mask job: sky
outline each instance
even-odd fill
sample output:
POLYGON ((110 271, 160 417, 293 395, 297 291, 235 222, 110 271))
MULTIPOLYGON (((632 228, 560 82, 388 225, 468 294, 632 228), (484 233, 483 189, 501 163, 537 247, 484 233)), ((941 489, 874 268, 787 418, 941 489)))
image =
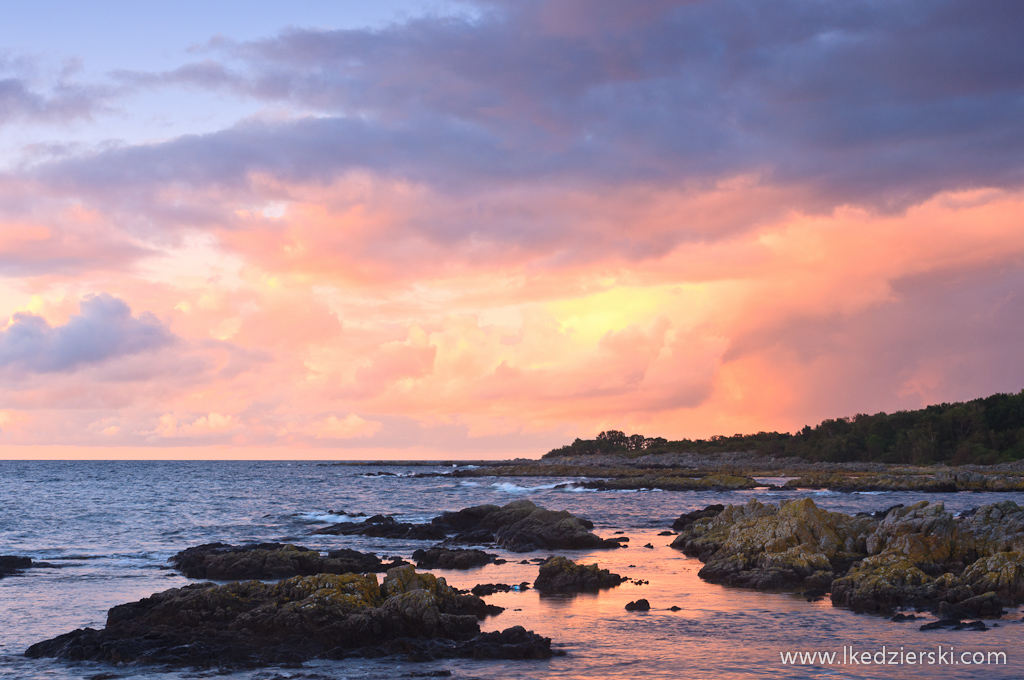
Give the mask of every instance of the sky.
POLYGON ((799 428, 829 418, 914 408, 1024 390, 1024 5, 1015 0, 741 1, 494 0, 355 2, 42 2, 6 5, 0 29, 0 458, 535 458, 552 448, 611 429, 672 439, 799 428))

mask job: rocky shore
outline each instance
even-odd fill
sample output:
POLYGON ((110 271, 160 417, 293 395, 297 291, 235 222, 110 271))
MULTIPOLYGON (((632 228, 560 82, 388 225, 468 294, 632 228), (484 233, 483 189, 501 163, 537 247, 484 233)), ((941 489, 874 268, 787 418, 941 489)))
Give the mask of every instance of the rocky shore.
POLYGON ((1009 501, 986 505, 956 517, 940 504, 918 503, 908 507, 898 506, 877 513, 852 516, 818 508, 809 497, 768 506, 753 499, 744 505, 715 506, 679 517, 674 526, 681 532, 670 545, 705 562, 698 576, 710 582, 763 590, 791 589, 831 595, 832 605, 887 615, 900 608, 929 609, 946 618, 999 617, 1003 607, 1024 603, 1024 509, 1009 501))
POLYGON ((478 620, 501 609, 488 606, 477 596, 458 592, 433 575, 417 573, 411 565, 390 569, 381 584, 374 574, 323 574, 293 577, 273 584, 251 581, 224 584, 202 583, 164 591, 139 601, 111 608, 104 629, 80 629, 34 645, 25 652, 28 657, 49 657, 117 663, 145 663, 200 667, 230 667, 303 662, 315 658, 400 655, 417 660, 444 658, 507 659, 551 658, 550 640, 518 627, 481 634, 478 620))
MULTIPOLYGON (((601 490, 620 490, 654 488, 671 491, 749 489, 766 485, 756 482, 755 477, 790 477, 784 488, 821 488, 844 492, 865 491, 914 491, 937 492, 973 491, 1024 491, 1024 461, 991 465, 967 465, 952 467, 941 464, 922 466, 859 462, 842 463, 812 462, 798 458, 779 458, 748 452, 711 454, 681 453, 661 453, 636 456, 609 454, 558 457, 538 460, 480 461, 444 472, 422 472, 415 476, 448 476, 462 478, 497 477, 577 477, 572 486, 601 490)), ((384 466, 395 463, 385 461, 377 464, 384 466)))

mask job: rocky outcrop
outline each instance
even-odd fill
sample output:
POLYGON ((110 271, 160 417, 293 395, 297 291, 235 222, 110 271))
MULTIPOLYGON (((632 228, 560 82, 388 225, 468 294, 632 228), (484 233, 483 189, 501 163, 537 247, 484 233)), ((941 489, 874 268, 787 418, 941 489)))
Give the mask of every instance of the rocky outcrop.
POLYGON ((459 544, 493 544, 514 552, 527 552, 535 550, 618 548, 620 543, 600 538, 592 533, 593 523, 565 511, 552 511, 537 506, 529 500, 519 500, 503 506, 489 505, 477 506, 443 514, 424 524, 401 523, 389 516, 378 515, 361 522, 344 522, 317 530, 316 534, 359 535, 388 538, 437 540, 444 539, 444 547, 459 544))
POLYGON ((447 535, 443 528, 430 524, 422 524, 399 522, 393 517, 388 515, 375 515, 360 522, 341 522, 316 530, 314 534, 339 535, 359 535, 379 538, 425 540, 441 540, 447 535))
POLYGON ((640 600, 628 602, 624 607, 626 611, 649 611, 651 608, 648 600, 644 599, 638 599, 640 600))
POLYGON ((864 534, 874 522, 869 518, 859 518, 821 510, 808 498, 783 503, 778 507, 753 500, 742 506, 729 506, 713 517, 698 519, 682 531, 670 545, 706 562, 698 576, 711 582, 765 590, 774 589, 827 587, 838 573, 844 573, 851 563, 866 556, 864 534))
POLYGON ((752 501, 743 506, 729 506, 710 517, 694 519, 671 544, 706 563, 698 574, 707 581, 760 589, 821 588, 830 590, 833 604, 861 611, 889 614, 902 607, 927 607, 949 618, 998 617, 1003 606, 1024 603, 1024 510, 1011 501, 992 504, 954 518, 942 505, 923 502, 907 507, 897 506, 873 515, 848 516, 819 509, 807 498, 772 506, 752 501))
POLYGON ((586 549, 607 549, 620 547, 619 542, 609 539, 603 539, 592 533, 593 523, 565 511, 554 511, 539 507, 529 500, 519 500, 503 506, 489 505, 477 506, 443 514, 432 521, 435 526, 441 526, 454 535, 445 542, 449 544, 468 543, 493 543, 512 552, 527 552, 535 550, 586 549))
POLYGON ((298 663, 309 659, 402 654, 418 659, 443 658, 546 658, 552 656, 549 639, 517 627, 500 632, 480 634, 481 599, 455 591, 441 579, 428 574, 417 574, 410 565, 391 569, 381 585, 374 574, 324 574, 294 577, 272 584, 252 581, 223 584, 202 583, 161 592, 139 601, 111 608, 104 630, 82 629, 31 646, 26 656, 124 663, 138 662, 201 667, 298 663))
POLYGON ((469 569, 490 564, 502 564, 506 560, 499 559, 497 555, 474 549, 450 549, 446 547, 437 546, 424 550, 416 550, 412 555, 412 559, 416 561, 418 569, 469 569))
POLYGON ((561 556, 557 556, 548 559, 540 565, 538 576, 533 585, 538 590, 542 592, 574 592, 591 591, 618 586, 624 581, 623 577, 606 569, 601 569, 597 564, 583 565, 561 556))
POLYGON ((383 572, 406 563, 400 559, 385 564, 375 554, 346 549, 332 551, 325 558, 317 551, 289 544, 271 543, 236 546, 219 543, 213 543, 188 548, 171 557, 168 561, 188 578, 220 580, 242 580, 253 579, 270 580, 302 575, 383 572))

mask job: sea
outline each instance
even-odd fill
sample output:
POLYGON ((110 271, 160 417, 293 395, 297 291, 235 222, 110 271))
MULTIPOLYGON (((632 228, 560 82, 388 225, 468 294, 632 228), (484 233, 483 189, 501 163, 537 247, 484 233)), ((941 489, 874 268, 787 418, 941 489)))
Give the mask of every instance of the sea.
MULTIPOLYGON (((55 565, 0 579, 0 678, 43 678, 51 680, 221 678, 256 680, 396 679, 405 677, 506 678, 657 678, 730 680, 736 678, 1024 678, 1023 613, 1014 609, 986 631, 918 630, 934 616, 903 622, 850 611, 789 593, 763 593, 708 584, 697 578, 702 563, 668 547, 673 537, 661 535, 680 514, 715 503, 740 504, 753 498, 772 503, 809 495, 820 507, 852 514, 926 500, 956 512, 1007 499, 1024 504, 1024 493, 840 493, 822 490, 776 490, 767 487, 785 479, 760 478, 767 488, 739 491, 594 491, 575 486, 580 478, 454 477, 454 466, 341 465, 312 461, 0 461, 0 555, 23 555, 55 565), (289 542, 324 551, 344 547, 406 558, 430 542, 316 535, 313 530, 360 514, 390 514, 403 521, 423 522, 443 512, 486 503, 502 504, 525 498, 549 509, 566 510, 591 520, 599 536, 628 536, 628 550, 558 551, 577 561, 593 563, 638 581, 596 593, 545 597, 533 589, 496 594, 484 599, 507 609, 481 622, 483 630, 501 630, 518 624, 552 639, 554 648, 566 653, 548 660, 506 661, 453 660, 413 662, 397 658, 309 662, 299 666, 248 669, 185 669, 28 659, 23 652, 32 644, 81 627, 103 628, 108 608, 191 582, 168 566, 168 557, 185 548, 205 543, 289 542), (625 611, 625 603, 642 598, 651 602, 650 612, 625 611), (909 652, 934 654, 935 663, 907 663, 909 652), (803 657, 800 653, 835 653, 835 657, 803 657)), ((537 577, 537 564, 520 564, 524 558, 545 557, 544 553, 514 554, 496 550, 507 562, 466 571, 432 570, 454 586, 467 589, 478 583, 530 583, 537 577)))

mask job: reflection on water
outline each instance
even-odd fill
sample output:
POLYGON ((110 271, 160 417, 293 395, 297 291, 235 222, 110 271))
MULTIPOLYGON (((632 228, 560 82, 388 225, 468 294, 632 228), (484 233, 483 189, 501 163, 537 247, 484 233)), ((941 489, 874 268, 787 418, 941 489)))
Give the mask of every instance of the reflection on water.
MULTIPOLYGON (((102 627, 107 608, 189 582, 165 566, 167 557, 184 547, 212 541, 239 542, 286 539, 324 550, 343 546, 407 557, 424 542, 309 535, 318 524, 342 520, 347 513, 389 513, 420 522, 446 510, 525 497, 554 510, 564 508, 594 520, 603 535, 622 529, 631 540, 626 550, 563 553, 578 561, 597 562, 615 572, 650 582, 644 586, 630 583, 595 594, 543 597, 533 590, 495 594, 485 599, 508 609, 481 624, 486 631, 520 625, 551 637, 568 655, 547 661, 509 662, 446 661, 415 664, 392 660, 313 662, 300 669, 261 669, 230 673, 231 678, 397 678, 404 674, 448 670, 457 678, 621 678, 648 677, 726 679, 756 677, 811 678, 1020 678, 1024 652, 1017 651, 1024 624, 1007 622, 986 632, 918 631, 919 622, 898 623, 831 607, 828 601, 808 602, 796 595, 759 593, 705 584, 696 577, 701 564, 667 547, 671 536, 658 536, 680 513, 717 502, 742 503, 754 496, 767 503, 809 494, 822 507, 845 512, 868 511, 923 499, 943 502, 955 512, 1005 498, 1024 503, 1022 494, 850 494, 784 491, 616 493, 553 488, 555 484, 573 480, 415 478, 365 475, 377 467, 325 467, 309 463, 83 462, 69 463, 0 461, 0 554, 24 554, 59 565, 0 580, 3 633, 0 637, 0 677, 78 679, 112 671, 117 677, 192 678, 211 674, 27 660, 19 655, 29 644, 83 626, 102 627), (838 651, 851 644, 858 652, 897 648, 930 650, 941 644, 958 650, 1005 651, 1010 664, 998 667, 790 666, 780 663, 780 651, 838 651), (625 603, 643 597, 651 602, 650 612, 625 612, 625 603)), ((537 565, 518 563, 539 554, 519 555, 499 552, 510 561, 465 572, 434 570, 456 586, 467 589, 478 583, 518 583, 536 578, 537 565)))

